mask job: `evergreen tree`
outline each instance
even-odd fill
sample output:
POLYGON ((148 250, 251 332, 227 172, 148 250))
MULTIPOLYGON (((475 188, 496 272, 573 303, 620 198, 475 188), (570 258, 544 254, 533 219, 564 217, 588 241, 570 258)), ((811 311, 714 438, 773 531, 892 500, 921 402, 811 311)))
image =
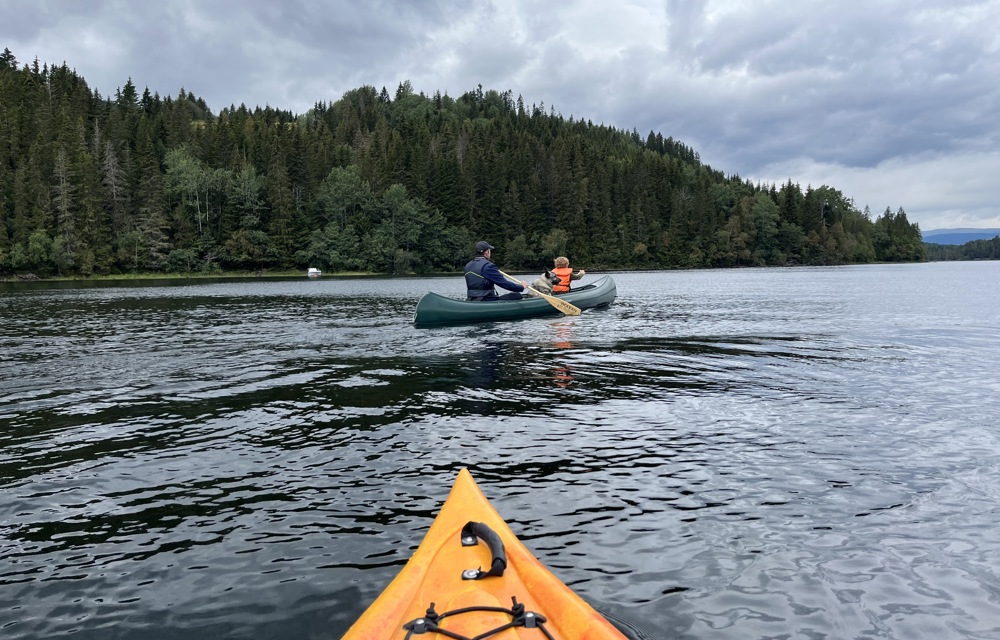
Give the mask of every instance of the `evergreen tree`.
MULTIPOLYGON (((229 106, 215 116, 203 101, 181 88, 175 98, 137 89, 131 77, 109 100, 99 97, 69 66, 34 62, 19 69, 12 51, 0 53, 0 271, 81 274, 132 271, 309 266, 402 273, 460 269, 474 240, 486 238, 498 246, 505 266, 535 269, 560 252, 590 269, 812 264, 926 259, 919 227, 889 208, 876 220, 830 185, 803 190, 790 178, 784 185, 752 184, 702 164, 697 152, 664 134, 593 125, 589 120, 562 117, 552 105, 526 105, 522 96, 477 87, 456 99, 435 91, 430 98, 401 81, 394 94, 365 85, 298 115, 270 107, 229 106)), ((976 246, 974 256, 990 256, 990 248, 976 246)))
POLYGON ((163 270, 170 247, 168 236, 169 226, 166 215, 161 171, 153 147, 151 139, 147 136, 142 136, 137 151, 137 165, 138 177, 135 219, 136 224, 132 233, 130 245, 133 268, 137 270, 146 269, 156 271, 163 270))

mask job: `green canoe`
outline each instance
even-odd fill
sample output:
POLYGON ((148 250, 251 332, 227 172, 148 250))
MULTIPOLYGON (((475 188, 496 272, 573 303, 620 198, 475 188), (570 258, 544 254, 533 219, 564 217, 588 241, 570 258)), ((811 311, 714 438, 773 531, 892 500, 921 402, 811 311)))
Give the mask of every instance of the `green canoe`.
MULTIPOLYGON (((560 311, 542 298, 529 298, 513 301, 470 301, 451 298, 431 292, 426 294, 418 301, 413 319, 415 326, 429 326, 520 319, 548 315, 561 315, 560 311)), ((615 282, 610 276, 604 276, 593 283, 582 286, 558 297, 582 309, 588 309, 608 306, 613 302, 617 294, 615 282)))

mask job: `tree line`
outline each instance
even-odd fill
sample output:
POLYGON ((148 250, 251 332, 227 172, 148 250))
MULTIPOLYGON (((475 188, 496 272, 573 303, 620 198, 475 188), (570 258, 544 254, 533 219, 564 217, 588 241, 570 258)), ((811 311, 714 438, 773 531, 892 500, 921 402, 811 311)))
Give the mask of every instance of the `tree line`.
POLYGON ((103 97, 68 65, 20 64, 7 48, 0 57, 0 274, 80 275, 157 272, 174 273, 317 268, 392 274, 460 271, 477 239, 496 244, 495 259, 508 268, 538 269, 560 253, 589 269, 673 268, 833 264, 925 259, 919 226, 909 223, 902 208, 876 217, 831 186, 756 184, 706 166, 693 149, 660 133, 641 134, 568 117, 505 92, 476 88, 457 98, 416 93, 409 82, 400 83, 394 94, 365 85, 300 114, 270 107, 231 106, 214 115, 203 100, 181 88, 176 98, 138 90, 131 78, 112 96, 103 97))
POLYGON ((947 245, 932 243, 926 243, 926 259, 936 261, 963 260, 1000 260, 1000 235, 990 239, 979 239, 968 242, 962 245, 947 245))

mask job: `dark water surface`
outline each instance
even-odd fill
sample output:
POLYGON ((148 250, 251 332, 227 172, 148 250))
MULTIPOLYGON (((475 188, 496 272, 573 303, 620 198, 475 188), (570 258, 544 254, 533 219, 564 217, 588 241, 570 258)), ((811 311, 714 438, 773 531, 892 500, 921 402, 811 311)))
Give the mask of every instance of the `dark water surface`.
POLYGON ((459 469, 466 465, 513 529, 557 575, 599 609, 666 638, 1000 638, 1000 262, 885 266, 615 274, 620 297, 608 311, 501 324, 418 330, 408 324, 417 298, 428 289, 460 296, 460 279, 342 279, 106 285, 0 284, 0 637, 7 639, 338 638, 398 571, 425 532, 459 469))

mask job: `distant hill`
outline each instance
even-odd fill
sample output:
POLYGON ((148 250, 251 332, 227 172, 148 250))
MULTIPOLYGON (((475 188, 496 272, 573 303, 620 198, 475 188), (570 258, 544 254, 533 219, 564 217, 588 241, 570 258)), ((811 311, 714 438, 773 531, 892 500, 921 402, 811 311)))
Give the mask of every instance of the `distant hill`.
POLYGON ((975 240, 988 240, 1000 235, 1000 228, 954 228, 952 229, 936 229, 923 232, 923 242, 928 243, 947 245, 962 245, 975 240))
POLYGON ((693 149, 660 133, 618 129, 529 104, 511 91, 475 89, 459 96, 417 94, 409 81, 401 82, 394 96, 369 84, 349 91, 334 102, 319 101, 305 115, 268 107, 229 106, 216 115, 182 88, 175 98, 143 91, 130 80, 112 97, 102 98, 69 65, 19 64, 7 50, 0 59, 0 277, 150 273, 300 271, 424 274, 461 272, 475 241, 496 242, 501 266, 531 273, 562 253, 589 270, 814 265, 923 261, 927 252, 917 224, 910 223, 902 206, 875 218, 834 187, 764 184, 708 167, 693 149))

